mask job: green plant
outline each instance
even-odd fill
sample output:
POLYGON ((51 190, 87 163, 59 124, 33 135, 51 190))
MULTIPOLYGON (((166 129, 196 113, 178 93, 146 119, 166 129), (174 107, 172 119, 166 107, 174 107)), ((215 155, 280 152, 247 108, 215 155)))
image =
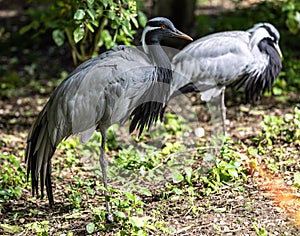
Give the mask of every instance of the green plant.
POLYGON ((282 2, 282 1, 277 0, 277 4, 280 4, 282 11, 285 14, 286 18, 286 24, 291 32, 294 34, 297 34, 300 28, 300 5, 299 1, 291 0, 286 0, 282 2))
MULTIPOLYGON (((124 192, 121 192, 117 190, 111 190, 118 195, 111 197, 111 201, 115 207, 115 211, 114 212, 116 220, 121 227, 119 231, 114 235, 148 235, 148 231, 151 230, 156 231, 156 226, 152 221, 152 217, 145 215, 143 208, 144 204, 140 197, 128 191, 124 192)), ((103 209, 97 208, 92 208, 94 219, 86 225, 86 229, 89 234, 93 233, 97 231, 106 231, 110 227, 106 224, 102 224, 105 220, 105 216, 103 213, 103 209)))
POLYGON ((192 168, 190 167, 185 167, 184 170, 184 174, 183 174, 177 170, 174 170, 172 173, 172 177, 173 183, 179 183, 185 180, 189 185, 192 185, 191 176, 192 178, 192 168))
POLYGON ((72 55, 74 63, 77 64, 77 60, 82 61, 86 60, 95 55, 97 55, 100 47, 104 46, 108 49, 121 42, 128 46, 132 42, 135 31, 133 28, 139 28, 139 22, 143 26, 146 22, 146 18, 142 13, 137 11, 136 0, 69 0, 65 1, 61 0, 55 0, 49 5, 47 1, 40 9, 30 9, 29 13, 32 18, 32 22, 21 29, 20 32, 24 33, 30 30, 37 30, 41 33, 51 30, 53 39, 58 46, 62 46, 67 39, 72 49, 72 55))
POLYGON ((47 236, 49 235, 48 232, 51 227, 49 224, 51 223, 48 221, 34 221, 36 222, 29 223, 25 225, 25 228, 28 230, 35 232, 37 236, 47 236))
POLYGON ((7 201, 5 200, 11 199, 15 199, 20 197, 22 192, 22 188, 26 186, 26 174, 25 170, 21 167, 20 161, 16 156, 12 154, 10 155, 3 153, 4 154, 0 154, 1 161, 0 176, 1 176, 0 183, 0 202, 7 201))
POLYGON ((72 208, 79 209, 80 209, 81 204, 82 202, 82 198, 80 194, 81 193, 76 192, 72 192, 74 193, 70 194, 67 196, 71 203, 72 208))
POLYGON ((257 235, 258 236, 267 236, 268 235, 268 231, 264 228, 259 228, 257 224, 258 223, 253 223, 253 225, 252 225, 257 235))
POLYGON ((115 164, 123 168, 131 170, 135 169, 139 169, 143 166, 144 168, 149 169, 153 168, 157 163, 157 159, 155 162, 155 155, 148 155, 140 151, 133 146, 129 146, 128 148, 123 148, 116 157, 114 161, 115 164))
POLYGON ((298 187, 300 187, 300 172, 296 172, 295 174, 294 172, 294 185, 298 187))
POLYGON ((165 125, 164 127, 168 133, 168 134, 173 135, 179 136, 183 136, 183 132, 189 130, 190 128, 187 124, 187 120, 181 116, 176 114, 170 113, 166 113, 165 116, 165 125))
MULTIPOLYGON (((300 5, 299 1, 295 0, 274 0, 272 1, 261 1, 258 5, 262 6, 266 6, 267 9, 277 9, 283 15, 285 19, 285 23, 289 29, 293 34, 296 34, 300 28, 300 5)), ((244 0, 232 0, 236 3, 236 7, 239 8, 239 4, 244 2, 244 0)))
POLYGON ((208 174, 200 175, 200 178, 204 184, 205 187, 204 192, 206 194, 210 194, 218 191, 222 185, 227 184, 238 183, 238 181, 243 181, 247 179, 244 168, 243 169, 242 161, 239 156, 231 145, 229 138, 226 144, 223 145, 221 151, 221 157, 219 158, 212 159, 212 164, 208 169, 208 174))
POLYGON ((296 106, 293 114, 287 113, 284 117, 270 116, 265 116, 263 121, 261 125, 262 125, 263 129, 260 136, 261 136, 260 139, 262 143, 267 143, 268 146, 272 146, 273 143, 282 140, 285 142, 290 143, 292 142, 300 139, 300 110, 296 106))

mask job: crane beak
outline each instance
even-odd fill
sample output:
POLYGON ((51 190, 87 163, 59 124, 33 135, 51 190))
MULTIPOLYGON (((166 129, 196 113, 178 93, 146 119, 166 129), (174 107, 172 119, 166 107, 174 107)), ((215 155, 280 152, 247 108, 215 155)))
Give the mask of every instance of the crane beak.
POLYGON ((185 34, 182 32, 176 29, 175 32, 172 32, 172 36, 175 37, 184 39, 189 41, 193 41, 193 39, 189 36, 186 34, 185 34))
POLYGON ((282 53, 278 44, 274 44, 274 47, 278 53, 280 57, 280 58, 284 58, 283 57, 282 53))

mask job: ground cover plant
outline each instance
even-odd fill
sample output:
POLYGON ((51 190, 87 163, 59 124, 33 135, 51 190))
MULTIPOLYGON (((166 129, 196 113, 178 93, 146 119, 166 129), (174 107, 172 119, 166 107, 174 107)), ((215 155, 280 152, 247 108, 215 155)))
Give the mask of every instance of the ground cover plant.
MULTIPOLYGON (((227 133, 223 146, 215 146, 211 139, 216 124, 210 122, 210 114, 206 105, 199 102, 199 94, 191 94, 172 101, 162 122, 138 139, 136 135, 128 136, 128 125, 111 127, 108 133, 106 150, 109 161, 109 189, 115 221, 111 224, 106 223, 103 190, 99 160, 98 144, 101 136, 96 133, 87 144, 81 145, 77 137, 71 137, 60 144, 54 156, 52 164, 55 208, 50 210, 47 199, 39 199, 31 197, 30 185, 26 178, 26 167, 24 161, 24 152, 28 130, 54 88, 73 68, 71 55, 66 47, 57 48, 50 38, 44 37, 32 39, 30 46, 16 33, 5 31, 1 35, 1 63, 0 138, 0 235, 263 235, 299 235, 299 211, 300 165, 299 156, 300 138, 299 59, 294 41, 299 40, 284 27, 285 21, 278 18, 277 22, 281 24, 284 69, 274 88, 253 106, 243 104, 243 97, 227 92, 227 133), (46 43, 48 47, 41 47, 46 43)), ((198 16, 211 31, 221 27, 246 28, 244 14, 252 15, 255 11, 256 21, 268 11, 260 6, 258 10, 225 14, 212 19, 198 16)), ((275 13, 269 16, 274 20, 275 13)), ((198 34, 202 34, 197 26, 198 34)))

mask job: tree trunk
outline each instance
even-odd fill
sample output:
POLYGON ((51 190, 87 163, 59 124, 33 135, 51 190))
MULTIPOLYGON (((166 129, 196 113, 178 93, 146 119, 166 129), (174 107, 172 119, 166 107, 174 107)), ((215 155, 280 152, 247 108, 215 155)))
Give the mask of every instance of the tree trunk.
MULTIPOLYGON (((169 18, 174 24, 176 28, 185 33, 190 34, 192 28, 194 24, 194 17, 195 17, 194 13, 196 5, 196 0, 153 0, 153 16, 161 16, 169 18)), ((173 38, 166 41, 162 40, 162 45, 171 47, 181 49, 190 42, 189 41, 173 38)))
POLYGON ((193 26, 194 22, 194 12, 196 4, 196 0, 155 0, 153 1, 154 5, 154 14, 157 16, 163 16, 169 18, 174 24, 177 28, 183 30, 181 31, 189 32, 190 28, 193 26))

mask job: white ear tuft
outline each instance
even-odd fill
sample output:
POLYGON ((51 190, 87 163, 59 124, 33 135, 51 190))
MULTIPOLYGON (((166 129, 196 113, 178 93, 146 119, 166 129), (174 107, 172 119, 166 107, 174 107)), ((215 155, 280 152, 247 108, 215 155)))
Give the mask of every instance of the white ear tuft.
POLYGON ((143 31, 141 39, 142 45, 145 52, 145 53, 149 54, 149 49, 146 43, 146 34, 151 31, 158 29, 160 29, 160 27, 156 27, 146 26, 143 31))

